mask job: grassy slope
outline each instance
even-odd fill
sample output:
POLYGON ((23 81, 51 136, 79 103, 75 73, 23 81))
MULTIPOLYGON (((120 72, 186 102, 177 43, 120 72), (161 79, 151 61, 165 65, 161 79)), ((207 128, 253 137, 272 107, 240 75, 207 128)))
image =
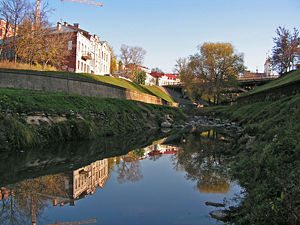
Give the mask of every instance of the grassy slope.
POLYGON ((155 105, 121 99, 111 99, 99 98, 76 95, 68 95, 61 93, 23 90, 5 89, 0 89, 0 148, 20 148, 26 146, 38 145, 51 139, 61 141, 84 139, 90 139, 98 136, 119 134, 141 130, 149 123, 160 123, 163 119, 165 114, 172 114, 178 119, 183 119, 183 115, 179 109, 166 106, 155 105), (49 115, 66 115, 70 120, 49 126, 34 127, 27 125, 22 114, 38 112, 45 113, 49 115), (78 120, 76 114, 83 116, 85 120, 78 120))
MULTIPOLYGON (((299 188, 300 172, 300 94, 299 94, 271 102, 258 102, 246 105, 240 105, 213 107, 202 109, 198 114, 211 115, 218 117, 228 118, 234 121, 238 121, 244 128, 243 136, 240 139, 236 148, 231 150, 236 160, 232 170, 233 174, 247 191, 237 211, 233 213, 235 224, 300 224, 300 218, 296 215, 300 215, 300 186, 299 188), (249 146, 249 136, 255 136, 255 142, 249 146)), ((278 80, 261 87, 260 91, 264 90, 298 80, 300 76, 299 70, 290 73, 278 80)))
POLYGON ((169 102, 174 102, 174 101, 171 96, 160 88, 161 87, 155 86, 142 86, 145 88, 155 95, 163 99, 164 99, 169 102))
POLYGON ((256 88, 248 94, 253 94, 259 92, 268 90, 268 89, 276 87, 287 84, 291 82, 299 81, 300 79, 300 69, 298 69, 298 70, 287 73, 283 76, 271 82, 267 83, 267 84, 256 88))
MULTIPOLYGON (((96 80, 102 82, 111 84, 131 90, 140 92, 156 96, 165 100, 168 102, 174 102, 174 101, 171 97, 158 87, 152 86, 150 86, 140 85, 130 81, 120 78, 105 76, 94 75, 85 73, 80 74, 78 73, 65 72, 57 71, 43 71, 43 73, 48 74, 46 73, 51 74, 68 77, 78 77, 82 79, 92 80, 96 80)), ((21 71, 23 70, 18 70, 21 71)))

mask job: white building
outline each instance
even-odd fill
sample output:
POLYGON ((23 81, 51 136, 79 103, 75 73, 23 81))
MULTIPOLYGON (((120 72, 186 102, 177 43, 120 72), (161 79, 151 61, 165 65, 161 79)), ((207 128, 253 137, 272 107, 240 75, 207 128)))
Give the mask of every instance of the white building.
POLYGON ((268 78, 268 76, 272 76, 274 75, 273 73, 272 66, 270 58, 268 58, 265 63, 264 66, 264 73, 268 78))
POLYGON ((71 51, 71 53, 66 59, 60 69, 64 71, 67 71, 79 73, 89 73, 99 75, 110 74, 111 53, 110 49, 106 41, 100 41, 100 38, 96 35, 92 35, 88 32, 79 28, 79 24, 70 25, 65 22, 63 25, 58 22, 56 29, 57 32, 70 33, 73 35, 70 41, 68 41, 68 51, 71 51))

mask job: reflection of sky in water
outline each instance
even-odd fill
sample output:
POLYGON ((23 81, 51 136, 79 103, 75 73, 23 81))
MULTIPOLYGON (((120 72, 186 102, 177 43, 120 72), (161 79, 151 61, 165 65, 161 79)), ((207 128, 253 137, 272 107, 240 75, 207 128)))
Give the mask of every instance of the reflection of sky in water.
POLYGON ((75 206, 66 205, 62 207, 58 206, 49 208, 45 210, 41 219, 43 224, 61 222, 77 221, 98 218, 98 224, 215 224, 218 222, 211 218, 208 213, 216 208, 204 205, 206 201, 217 202, 222 203, 224 198, 228 200, 234 197, 234 193, 239 193, 240 187, 235 183, 230 183, 229 191, 226 193, 219 193, 199 192, 196 187, 197 183, 190 180, 186 180, 186 171, 176 171, 172 162, 173 155, 164 155, 155 161, 148 158, 139 161, 143 178, 137 182, 128 182, 120 184, 117 179, 118 175, 116 172, 112 171, 103 189, 98 188, 95 193, 75 202, 75 206))

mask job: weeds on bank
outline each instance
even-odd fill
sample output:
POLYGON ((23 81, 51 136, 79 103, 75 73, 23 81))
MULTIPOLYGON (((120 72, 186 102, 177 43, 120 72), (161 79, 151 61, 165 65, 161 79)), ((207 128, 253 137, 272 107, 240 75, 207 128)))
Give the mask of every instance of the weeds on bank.
POLYGON ((0 68, 12 69, 27 70, 44 71, 57 71, 56 68, 53 67, 48 65, 43 67, 44 66, 37 64, 39 65, 31 65, 26 63, 22 63, 16 62, 17 63, 7 60, 4 60, 0 61, 0 68))
POLYGON ((232 174, 236 177, 247 192, 239 207, 232 212, 233 220, 234 224, 300 224, 300 190, 299 185, 300 175, 300 94, 288 97, 272 102, 259 102, 247 105, 239 105, 209 108, 203 110, 200 114, 209 114, 237 121, 243 126, 243 135, 239 141, 239 145, 231 151, 236 155, 236 160, 232 169, 232 174), (255 141, 249 149, 246 146, 249 136, 256 136, 255 141))
POLYGON ((17 148, 28 147, 46 142, 53 141, 63 142, 65 141, 91 139, 99 136, 114 135, 142 130, 145 125, 150 121, 162 122, 165 114, 170 114, 179 119, 185 118, 181 111, 177 108, 149 104, 121 99, 102 99, 91 97, 76 95, 70 95, 58 93, 24 90, 4 89, 0 89, 0 115, 6 123, 0 128, 0 149, 17 148), (40 114, 42 113, 49 116, 59 116, 68 117, 67 121, 57 123, 50 125, 42 125, 38 126, 26 124, 24 119, 28 115, 36 115, 36 113, 40 114), (155 117, 144 117, 150 112, 155 117), (77 118, 78 114, 83 118, 77 118))

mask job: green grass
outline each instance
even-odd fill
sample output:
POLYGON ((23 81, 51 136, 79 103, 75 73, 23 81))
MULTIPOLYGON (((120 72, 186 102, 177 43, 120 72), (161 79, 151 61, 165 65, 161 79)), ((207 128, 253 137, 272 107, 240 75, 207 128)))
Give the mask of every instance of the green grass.
POLYGON ((94 79, 98 81, 111 84, 128 89, 148 94, 153 95, 152 93, 140 85, 137 84, 121 78, 112 77, 108 76, 104 76, 88 74, 82 74, 82 75, 93 78, 94 79))
POLYGON ((300 69, 298 69, 298 70, 287 73, 283 76, 262 86, 256 88, 248 94, 251 94, 249 95, 263 91, 265 91, 272 88, 279 87, 279 86, 287 84, 291 82, 300 81, 300 69))
POLYGON ((151 92, 152 94, 153 92, 153 95, 157 96, 169 102, 175 102, 173 98, 167 93, 165 92, 157 86, 142 86, 151 92))
MULTIPOLYGON (((70 72, 52 71, 44 71, 40 74, 50 74, 72 78, 78 78, 86 80, 94 80, 110 84, 121 87, 126 89, 135 91, 140 92, 158 97, 163 99, 167 101, 168 102, 174 102, 174 101, 171 97, 158 87, 156 86, 150 86, 140 85, 121 78, 106 76, 89 74, 87 73, 74 73, 70 72)), ((19 69, 16 71, 25 71, 19 69)))
MULTIPOLYGON (((232 170, 232 174, 246 191, 238 209, 232 213, 234 224, 299 224, 300 206, 299 196, 300 194, 299 182, 300 160, 300 94, 274 101, 266 102, 258 102, 246 105, 241 105, 210 107, 203 109, 197 113, 201 115, 211 115, 236 121, 243 126, 243 134, 237 142, 236 147, 230 150, 235 160, 232 170), (255 136, 255 142, 251 145, 246 146, 250 136, 255 136)), ((293 78, 285 78, 289 81, 293 78)))
POLYGON ((0 88, 0 149, 20 148, 34 146, 49 142, 49 140, 56 140, 60 142, 75 140, 91 139, 99 136, 116 135, 140 131, 148 127, 159 127, 159 124, 163 121, 166 114, 172 114, 179 122, 185 118, 180 109, 168 106, 150 104, 122 99, 99 98, 69 94, 39 91, 8 89, 0 88), (62 116, 69 119, 65 121, 51 124, 46 126, 42 125, 37 127, 26 124, 27 115, 34 115, 42 113, 51 117, 62 116), (78 115, 84 119, 78 119, 78 115))

